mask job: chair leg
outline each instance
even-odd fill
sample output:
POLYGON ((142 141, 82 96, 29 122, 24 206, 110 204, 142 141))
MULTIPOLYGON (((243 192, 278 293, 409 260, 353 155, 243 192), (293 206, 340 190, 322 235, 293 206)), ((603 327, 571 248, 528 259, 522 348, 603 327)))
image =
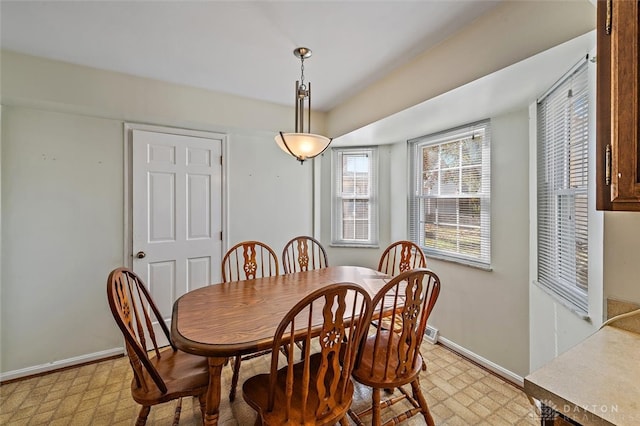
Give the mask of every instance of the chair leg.
POLYGON ((147 418, 151 408, 150 406, 142 406, 135 424, 137 426, 143 426, 146 424, 147 418))
POLYGON ((230 393, 229 398, 232 403, 235 400, 237 383, 238 383, 239 373, 241 362, 241 356, 239 355, 234 358, 236 359, 235 360, 233 366, 233 373, 232 377, 230 393))
POLYGON ((422 354, 422 352, 420 352, 420 355, 422 359, 422 363, 421 370, 426 372, 427 370, 427 366, 425 361, 425 357, 422 354))
POLYGON ((204 422, 206 410, 206 393, 204 393, 200 395, 199 394, 198 398, 201 412, 203 421, 204 422))
POLYGON ((178 398, 178 400, 176 408, 174 414, 174 419, 172 425, 173 426, 178 426, 180 418, 182 406, 182 398, 178 398))
POLYGON ((413 393, 415 397, 416 397, 422 411, 422 413, 428 426, 435 426, 435 423, 431 414, 429 410, 428 405, 420 387, 419 380, 418 378, 411 383, 413 393))
POLYGON ((348 414, 355 423, 358 426, 365 426, 359 416, 362 413, 355 413, 352 409, 348 409, 348 414))
POLYGON ((347 420, 347 416, 345 415, 339 421, 341 426, 349 426, 349 421, 347 420))
POLYGON ((381 426, 381 409, 380 405, 381 399, 381 392, 379 388, 372 388, 372 426, 381 426))

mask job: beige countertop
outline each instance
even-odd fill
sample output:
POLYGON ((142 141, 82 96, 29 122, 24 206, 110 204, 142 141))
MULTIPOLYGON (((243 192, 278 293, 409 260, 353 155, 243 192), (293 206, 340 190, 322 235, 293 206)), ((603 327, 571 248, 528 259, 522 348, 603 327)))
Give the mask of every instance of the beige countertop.
POLYGON ((640 425, 640 334, 610 326, 606 326, 525 378, 524 387, 526 393, 562 414, 584 425, 640 425))

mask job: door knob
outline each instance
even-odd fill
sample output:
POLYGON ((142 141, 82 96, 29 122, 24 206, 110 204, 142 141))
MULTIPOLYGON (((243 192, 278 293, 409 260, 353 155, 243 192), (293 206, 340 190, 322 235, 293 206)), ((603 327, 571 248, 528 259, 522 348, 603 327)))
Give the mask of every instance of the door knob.
POLYGON ((136 257, 140 259, 141 259, 145 257, 146 257, 146 253, 143 251, 139 251, 138 253, 137 251, 136 257))

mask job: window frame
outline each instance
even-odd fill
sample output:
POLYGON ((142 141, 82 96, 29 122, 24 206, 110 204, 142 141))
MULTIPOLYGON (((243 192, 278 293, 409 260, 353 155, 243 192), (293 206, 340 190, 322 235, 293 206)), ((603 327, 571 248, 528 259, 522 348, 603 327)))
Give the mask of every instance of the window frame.
MULTIPOLYGON (((487 119, 416 138, 408 141, 409 153, 410 184, 408 205, 408 231, 409 239, 419 245, 428 257, 462 264, 486 270, 491 270, 491 122, 487 119), (457 192, 449 194, 422 194, 424 181, 424 158, 420 151, 425 148, 445 145, 457 142, 462 150, 462 141, 477 133, 483 133, 483 140, 481 144, 479 164, 465 165, 459 155, 459 165, 449 169, 459 169, 461 175, 464 169, 480 167, 480 186, 476 192, 461 192, 463 181, 460 177, 457 192), (455 225, 458 230, 466 225, 461 224, 459 201, 465 199, 479 199, 480 206, 479 225, 479 255, 472 255, 461 252, 460 246, 464 244, 459 235, 456 239, 456 251, 447 250, 430 247, 426 244, 425 232, 418 232, 427 222, 424 218, 425 205, 427 200, 443 201, 449 199, 457 200, 455 211, 456 217, 455 225)), ((438 169, 441 173, 443 168, 440 164, 438 169)), ((440 227, 440 222, 435 224, 440 227)), ((430 169, 431 173, 436 169, 430 169)))
MULTIPOLYGON (((592 260, 590 253, 590 234, 593 218, 590 213, 590 207, 593 203, 592 179, 589 154, 593 148, 591 141, 593 128, 590 123, 594 113, 593 88, 589 81, 588 56, 574 66, 538 99, 535 106, 536 112, 536 205, 536 242, 535 283, 580 316, 587 318, 589 311, 590 264, 592 260), (553 96, 560 98, 567 90, 571 91, 571 97, 581 96, 585 104, 578 133, 584 133, 578 143, 584 154, 579 161, 582 168, 573 175, 569 165, 577 161, 571 157, 576 150, 576 140, 568 138, 562 142, 561 149, 562 153, 554 157, 554 161, 564 164, 562 180, 569 181, 568 187, 541 189, 541 181, 555 172, 539 162, 551 155, 543 150, 543 116, 541 104, 553 96), (562 202, 573 201, 568 207, 571 211, 570 218, 563 221, 559 212, 566 206, 562 202), (549 205, 553 208, 554 214, 549 214, 541 219, 541 209, 549 205), (579 219, 577 219, 576 207, 578 199, 582 199, 583 208, 579 219), (582 181, 581 186, 572 186, 571 182, 577 179, 582 181), (547 243, 544 239, 556 238, 550 248, 547 243), (579 237, 575 236, 578 225, 582 230, 579 237), (545 227, 544 223, 545 218, 548 222, 545 226, 550 229, 543 235, 545 227), (563 242, 574 233, 569 243, 563 242), (563 253, 568 253, 568 260, 564 260, 563 253), (577 76, 583 80, 576 82, 573 78, 577 76), (584 282, 580 283, 577 276, 582 276, 584 282), (541 199, 541 195, 549 196, 547 200, 541 199), (566 267, 569 263, 573 264, 571 270, 566 267), (587 246, 578 250, 577 245, 587 246), (542 269, 552 272, 541 273, 542 269), (574 94, 575 89, 583 89, 574 94), (562 229, 570 229, 561 234, 562 229), (578 260, 579 250, 582 256, 578 260), (580 272, 578 265, 580 259, 580 272)), ((553 107, 559 110, 562 105, 565 116, 567 107, 574 106, 572 101, 567 101, 565 106, 560 104, 561 100, 554 100, 553 107)), ((569 125, 564 131, 573 130, 573 125, 569 125)), ((580 115, 578 108, 574 113, 580 115)))
POLYGON ((378 177, 379 171, 378 146, 367 146, 365 147, 351 147, 347 148, 337 147, 331 149, 331 246, 348 247, 367 247, 378 248, 379 224, 378 218, 379 198, 378 177), (369 194, 344 194, 339 186, 343 181, 344 171, 342 160, 345 155, 352 156, 359 156, 366 155, 369 159, 368 184, 369 194), (368 200, 368 228, 369 238, 365 240, 348 239, 344 238, 343 204, 343 200, 368 200))

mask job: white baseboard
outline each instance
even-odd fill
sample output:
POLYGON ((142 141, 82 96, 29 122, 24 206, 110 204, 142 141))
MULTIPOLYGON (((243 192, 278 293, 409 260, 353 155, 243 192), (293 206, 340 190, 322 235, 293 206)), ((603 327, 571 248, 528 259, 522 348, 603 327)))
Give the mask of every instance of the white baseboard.
POLYGON ((54 361, 50 363, 33 366, 11 371, 0 373, 0 382, 43 373, 54 370, 93 361, 118 355, 124 354, 124 348, 120 347, 83 355, 62 360, 54 361))
MULTIPOLYGON (((123 354, 125 349, 121 347, 79 356, 53 362, 11 371, 0 373, 0 382, 43 373, 54 370, 84 363, 123 354)), ((440 335, 437 342, 457 352, 511 382, 522 387, 524 386, 524 378, 482 357, 451 341, 440 335)))
POLYGON ((506 380, 519 386, 524 388, 524 378, 480 356, 453 342, 440 335, 438 339, 439 343, 468 358, 485 368, 493 372, 506 380))

